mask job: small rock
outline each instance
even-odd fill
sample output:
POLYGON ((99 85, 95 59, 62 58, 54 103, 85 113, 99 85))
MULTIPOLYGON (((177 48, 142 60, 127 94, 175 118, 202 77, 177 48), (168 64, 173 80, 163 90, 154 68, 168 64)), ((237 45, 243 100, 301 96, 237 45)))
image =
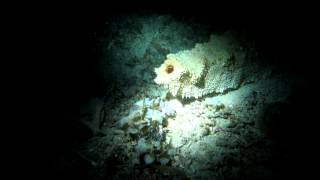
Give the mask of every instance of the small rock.
POLYGON ((178 100, 174 99, 167 102, 160 103, 160 108, 162 112, 165 116, 172 117, 174 117, 176 114, 176 110, 178 110, 182 108, 183 106, 178 100))
POLYGON ((144 99, 137 102, 134 104, 140 107, 152 107, 153 105, 154 100, 149 98, 144 98, 144 99))
POLYGON ((168 153, 169 156, 174 156, 176 153, 176 149, 172 148, 170 149, 169 149, 167 153, 168 153))
POLYGON ((217 104, 216 107, 216 111, 218 111, 225 108, 224 104, 220 103, 222 104, 217 104))
POLYGON ((117 135, 123 135, 125 132, 122 130, 118 129, 114 129, 113 132, 117 135))
POLYGON ((139 111, 131 111, 129 115, 120 119, 117 123, 117 127, 119 128, 123 128, 127 126, 128 124, 129 126, 133 124, 133 122, 141 118, 141 112, 139 111))
POLYGON ((215 110, 218 111, 222 109, 224 109, 225 105, 224 105, 219 97, 212 97, 214 98, 209 98, 205 99, 205 105, 208 107, 212 106, 215 107, 215 110))
POLYGON ((163 92, 160 97, 161 100, 165 101, 168 97, 168 92, 163 92))
POLYGON ((136 125, 138 125, 138 129, 141 130, 146 127, 148 127, 148 123, 145 121, 140 121, 142 122, 136 125))
POLYGON ((159 160, 159 161, 161 165, 165 165, 169 162, 169 158, 165 157, 161 157, 159 160))
POLYGON ((228 128, 233 124, 231 120, 226 119, 222 118, 216 118, 215 121, 216 119, 216 124, 218 128, 224 129, 228 128))
POLYGON ((142 138, 140 139, 139 139, 138 143, 135 148, 136 148, 136 150, 138 153, 142 154, 152 149, 152 145, 143 138, 142 138))
POLYGON ((128 129, 128 133, 131 134, 137 134, 138 132, 139 131, 135 128, 129 127, 128 129))
POLYGON ((160 124, 162 124, 163 119, 163 115, 160 111, 151 109, 148 109, 146 114, 145 117, 147 119, 154 121, 156 121, 160 124))
POLYGON ((159 106, 161 101, 160 97, 158 97, 154 100, 153 105, 153 107, 158 107, 159 106))
POLYGON ((160 150, 161 149, 161 145, 159 141, 155 141, 154 143, 154 147, 156 150, 160 150))
POLYGON ((155 158, 154 156, 150 154, 146 154, 144 157, 145 164, 148 164, 146 165, 151 164, 154 162, 155 158))
POLYGON ((206 136, 210 134, 210 129, 211 128, 205 127, 201 129, 201 136, 206 136))

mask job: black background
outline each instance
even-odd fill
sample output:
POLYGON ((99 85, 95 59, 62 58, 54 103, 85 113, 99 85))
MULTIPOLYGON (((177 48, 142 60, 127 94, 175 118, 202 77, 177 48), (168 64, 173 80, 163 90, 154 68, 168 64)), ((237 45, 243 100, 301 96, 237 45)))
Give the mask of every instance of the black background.
MULTIPOLYGON (((31 75, 32 84, 22 78, 26 88, 35 85, 34 89, 25 92, 30 98, 25 105, 32 108, 34 120, 39 117, 40 121, 32 124, 28 132, 32 134, 28 142, 37 141, 33 144, 28 145, 24 155, 29 160, 24 160, 21 166, 25 170, 36 164, 28 173, 37 174, 46 178, 55 177, 56 170, 55 163, 57 158, 70 149, 72 143, 86 139, 87 135, 82 128, 70 120, 78 111, 80 106, 89 98, 103 95, 103 89, 109 86, 97 74, 95 67, 98 61, 99 55, 96 50, 99 46, 99 38, 103 33, 106 21, 114 16, 135 13, 146 15, 151 13, 168 14, 178 18, 187 19, 193 18, 197 22, 208 25, 214 30, 234 30, 242 33, 256 44, 258 51, 271 63, 278 65, 285 71, 291 71, 299 77, 295 87, 290 108, 281 118, 283 122, 278 124, 279 134, 279 139, 285 138, 288 145, 292 148, 290 153, 296 154, 295 158, 287 162, 287 167, 283 167, 284 176, 308 176, 315 172, 312 164, 315 160, 316 154, 316 144, 315 137, 317 133, 316 124, 316 108, 312 104, 316 102, 317 86, 317 73, 316 58, 311 55, 317 52, 314 44, 316 35, 314 27, 316 23, 313 8, 298 4, 218 4, 212 3, 203 4, 196 2, 182 2, 176 3, 161 1, 162 2, 136 3, 118 2, 118 4, 66 4, 47 4, 29 11, 30 15, 25 17, 28 36, 32 52, 36 52, 33 59, 37 59, 28 71, 31 75), (36 157, 40 157, 41 162, 35 164, 36 157), (45 167, 45 171, 39 170, 45 167)), ((84 174, 85 168, 78 171, 69 173, 70 177, 75 178, 84 174)))

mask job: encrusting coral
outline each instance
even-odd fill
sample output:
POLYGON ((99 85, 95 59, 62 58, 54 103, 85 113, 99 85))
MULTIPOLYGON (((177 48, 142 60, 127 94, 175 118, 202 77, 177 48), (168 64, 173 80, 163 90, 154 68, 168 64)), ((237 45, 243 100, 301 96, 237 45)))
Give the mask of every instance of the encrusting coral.
POLYGON ((254 76, 257 71, 257 66, 251 62, 248 63, 249 58, 253 51, 245 50, 238 44, 236 39, 230 34, 225 34, 223 35, 211 35, 209 42, 205 43, 197 44, 193 49, 181 51, 175 54, 168 54, 167 58, 161 66, 155 69, 156 77, 154 80, 157 84, 165 85, 173 96, 180 96, 183 98, 199 98, 211 93, 222 93, 228 90, 237 88, 242 84, 258 78, 258 76, 254 76))

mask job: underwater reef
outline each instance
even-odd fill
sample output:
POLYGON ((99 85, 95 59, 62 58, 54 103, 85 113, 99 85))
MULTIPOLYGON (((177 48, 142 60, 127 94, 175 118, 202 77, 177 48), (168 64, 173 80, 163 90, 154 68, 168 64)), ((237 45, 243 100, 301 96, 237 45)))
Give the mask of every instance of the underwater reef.
POLYGON ((238 32, 233 30, 215 31, 200 23, 186 19, 178 19, 173 16, 155 14, 148 16, 135 15, 129 16, 115 16, 107 20, 104 33, 99 36, 99 44, 96 48, 100 55, 97 67, 97 73, 108 86, 104 89, 102 97, 91 97, 82 107, 77 121, 85 126, 92 136, 74 148, 88 172, 88 176, 93 179, 269 179, 276 178, 283 164, 278 162, 286 162, 285 151, 278 151, 278 142, 274 141, 274 119, 281 118, 281 112, 289 107, 295 81, 294 76, 271 63, 264 60, 252 42, 238 32))
POLYGON ((209 42, 196 44, 193 49, 181 51, 175 54, 168 54, 164 64, 155 69, 157 76, 155 80, 156 84, 161 84, 167 86, 170 92, 174 96, 180 96, 183 98, 198 98, 209 94, 213 94, 223 93, 229 90, 236 89, 242 85, 247 83, 251 83, 257 81, 272 70, 264 67, 267 72, 263 72, 261 65, 260 66, 254 61, 255 53, 250 47, 244 47, 244 45, 240 45, 235 37, 232 37, 232 34, 228 32, 219 36, 211 34, 209 42))

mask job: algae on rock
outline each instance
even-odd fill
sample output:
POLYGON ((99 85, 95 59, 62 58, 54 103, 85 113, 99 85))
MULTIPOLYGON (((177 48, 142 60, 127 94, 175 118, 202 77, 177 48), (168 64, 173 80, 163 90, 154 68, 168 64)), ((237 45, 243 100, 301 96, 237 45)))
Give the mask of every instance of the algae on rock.
POLYGON ((209 42, 205 43, 197 44, 193 49, 181 51, 175 54, 168 54, 167 58, 161 66, 154 69, 157 76, 154 80, 157 84, 165 85, 173 96, 180 96, 183 98, 199 98, 212 93, 223 93, 229 90, 236 89, 245 83, 259 79, 263 73, 258 70, 259 66, 251 61, 250 57, 254 56, 254 52, 247 48, 245 51, 245 48, 241 47, 236 39, 232 34, 228 33, 222 35, 211 35, 209 42), (255 72, 261 72, 258 74, 255 72))

